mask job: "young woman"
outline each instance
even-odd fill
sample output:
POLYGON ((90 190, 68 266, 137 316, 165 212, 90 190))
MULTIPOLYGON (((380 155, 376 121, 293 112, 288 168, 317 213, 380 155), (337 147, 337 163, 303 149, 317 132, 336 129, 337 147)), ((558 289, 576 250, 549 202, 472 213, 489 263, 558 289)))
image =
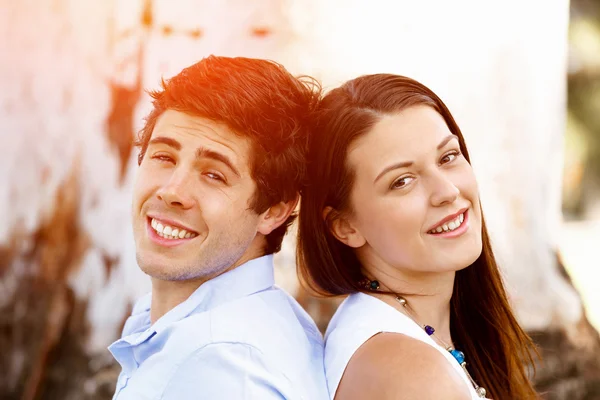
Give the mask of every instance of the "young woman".
POLYGON ((310 148, 307 185, 303 190, 299 221, 298 259, 302 278, 322 294, 349 295, 330 322, 326 335, 325 367, 331 397, 337 400, 358 399, 466 399, 489 398, 505 400, 538 398, 528 378, 527 365, 532 365, 532 342, 518 324, 511 310, 485 227, 476 181, 461 131, 441 99, 425 86, 409 78, 386 74, 358 77, 329 92, 322 101, 310 148))

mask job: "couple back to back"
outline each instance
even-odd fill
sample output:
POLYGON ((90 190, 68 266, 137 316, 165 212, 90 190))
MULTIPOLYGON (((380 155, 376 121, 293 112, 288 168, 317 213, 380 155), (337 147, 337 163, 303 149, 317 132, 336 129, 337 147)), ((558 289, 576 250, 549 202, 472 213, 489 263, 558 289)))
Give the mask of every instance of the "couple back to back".
POLYGON ((379 74, 356 78, 322 97, 319 84, 311 78, 295 78, 279 64, 264 60, 211 56, 183 70, 152 93, 153 107, 139 136, 139 166, 133 190, 132 219, 138 265, 152 280, 152 292, 137 302, 120 338, 108 348, 122 367, 113 399, 425 399, 429 398, 468 399, 489 396, 493 398, 534 398, 520 359, 529 355, 530 342, 512 316, 491 250, 464 138, 441 99, 420 83, 397 75, 379 74), (303 279, 325 295, 349 295, 332 320, 324 341, 312 319, 292 297, 274 284, 273 256, 279 249, 300 200, 298 262, 303 279))

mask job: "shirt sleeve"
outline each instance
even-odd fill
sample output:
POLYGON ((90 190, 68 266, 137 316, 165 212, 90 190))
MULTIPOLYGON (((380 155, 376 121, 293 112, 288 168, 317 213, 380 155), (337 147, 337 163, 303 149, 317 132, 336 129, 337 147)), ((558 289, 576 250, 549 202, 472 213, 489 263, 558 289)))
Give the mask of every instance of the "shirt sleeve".
POLYGON ((273 368, 269 368, 263 354, 256 348, 246 344, 234 343, 219 343, 205 346, 191 355, 176 369, 168 383, 161 399, 166 400, 179 400, 196 399, 200 400, 227 399, 252 400, 256 399, 265 400, 292 400, 289 380, 280 372, 273 368))

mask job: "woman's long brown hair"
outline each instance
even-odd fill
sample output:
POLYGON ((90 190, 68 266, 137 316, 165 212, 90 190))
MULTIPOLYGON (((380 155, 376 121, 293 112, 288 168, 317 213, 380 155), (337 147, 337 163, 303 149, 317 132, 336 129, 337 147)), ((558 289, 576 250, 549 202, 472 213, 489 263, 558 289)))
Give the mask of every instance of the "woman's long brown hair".
MULTIPOLYGON (((463 136, 451 113, 439 97, 425 86, 409 78, 388 74, 377 74, 359 77, 328 93, 321 102, 309 146, 309 163, 306 184, 302 191, 298 238, 298 264, 301 281, 320 294, 332 296, 366 291, 359 283, 364 278, 361 265, 353 250, 336 239, 329 230, 331 220, 350 207, 349 200, 354 178, 354 172, 346 164, 348 148, 353 141, 365 134, 385 115, 395 114, 406 108, 418 105, 427 105, 436 110, 444 119, 451 132, 459 138, 460 148, 466 159, 470 160, 463 136), (328 205, 338 212, 329 212, 326 220, 322 212, 328 205)), ((531 340, 519 325, 510 307, 502 280, 492 249, 484 220, 482 220, 482 253, 472 265, 457 272, 451 300, 450 328, 453 341, 468 357, 469 370, 476 382, 485 387, 490 398, 504 400, 538 398, 528 376, 527 366, 533 367, 533 356, 535 349, 531 340)))

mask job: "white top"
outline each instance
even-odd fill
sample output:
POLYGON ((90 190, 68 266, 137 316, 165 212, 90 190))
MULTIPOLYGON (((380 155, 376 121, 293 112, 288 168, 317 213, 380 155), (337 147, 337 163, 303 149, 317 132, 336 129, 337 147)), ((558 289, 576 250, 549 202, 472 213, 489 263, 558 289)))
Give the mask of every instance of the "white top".
POLYGON ((372 296, 362 293, 356 293, 349 296, 340 306, 329 324, 325 338, 325 366, 327 382, 331 399, 333 400, 343 374, 350 359, 357 349, 370 338, 375 335, 383 332, 403 334, 433 346, 447 359, 464 380, 469 389, 473 400, 480 399, 467 376, 462 368, 448 351, 439 345, 418 325, 410 318, 384 302, 372 296))

